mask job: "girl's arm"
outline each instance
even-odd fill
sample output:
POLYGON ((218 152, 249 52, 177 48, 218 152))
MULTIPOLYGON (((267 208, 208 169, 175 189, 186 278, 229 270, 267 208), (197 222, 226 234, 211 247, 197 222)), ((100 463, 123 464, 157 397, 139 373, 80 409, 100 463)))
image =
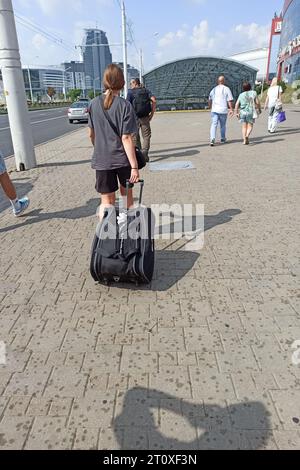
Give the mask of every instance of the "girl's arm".
POLYGON ((139 172, 134 143, 131 135, 129 134, 127 135, 123 135, 122 138, 122 142, 128 159, 131 166, 131 174, 130 183, 137 183, 139 180, 139 172))

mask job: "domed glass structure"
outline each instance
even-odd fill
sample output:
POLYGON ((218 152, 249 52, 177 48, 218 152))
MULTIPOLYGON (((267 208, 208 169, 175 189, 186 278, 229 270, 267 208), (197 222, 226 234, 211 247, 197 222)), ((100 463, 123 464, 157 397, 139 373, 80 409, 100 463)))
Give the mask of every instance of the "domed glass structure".
POLYGON ((208 99, 211 89, 215 86, 220 75, 225 75, 226 79, 226 84, 230 87, 236 99, 242 90, 242 83, 246 80, 250 82, 254 85, 256 80, 257 73, 257 69, 236 61, 228 59, 215 57, 207 57, 203 56, 183 59, 160 66, 145 74, 144 79, 145 86, 156 96, 159 110, 205 109, 208 105, 208 99))

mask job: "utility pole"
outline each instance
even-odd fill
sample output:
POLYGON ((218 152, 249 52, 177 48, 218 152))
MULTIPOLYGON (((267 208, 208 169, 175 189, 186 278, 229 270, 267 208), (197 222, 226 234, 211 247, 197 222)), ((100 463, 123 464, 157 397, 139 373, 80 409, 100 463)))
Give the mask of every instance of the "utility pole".
POLYGON ((65 75, 66 73, 64 69, 63 71, 63 87, 64 101, 66 102, 67 99, 66 94, 66 79, 65 75))
POLYGON ((264 88, 265 81, 265 77, 263 75, 263 78, 261 88, 261 100, 263 98, 264 88))
POLYGON ((127 33, 126 16, 125 5, 124 0, 122 0, 122 23, 123 43, 123 67, 125 83, 124 90, 125 98, 127 97, 128 91, 128 80, 127 59, 127 33))
POLYGON ((140 52, 140 81, 142 84, 143 78, 143 52, 141 47, 140 52))
POLYGON ((33 93, 32 86, 31 75, 29 65, 27 68, 28 74, 28 76, 30 91, 31 100, 32 104, 34 102, 33 93))
POLYGON ((36 167, 36 162, 32 132, 29 116, 23 76, 20 58, 19 46, 12 3, 12 0, 0 0, 0 63, 2 70, 4 89, 4 93, 6 97, 8 113, 16 163, 16 167, 18 171, 23 171, 36 167))

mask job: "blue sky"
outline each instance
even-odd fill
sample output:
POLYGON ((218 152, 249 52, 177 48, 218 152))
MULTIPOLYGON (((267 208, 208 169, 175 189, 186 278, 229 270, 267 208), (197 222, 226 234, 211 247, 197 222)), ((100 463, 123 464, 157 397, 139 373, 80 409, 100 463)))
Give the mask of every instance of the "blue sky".
MULTIPOLYGON (((188 56, 205 55, 227 56, 239 52, 267 45, 271 20, 275 11, 280 12, 283 4, 283 0, 253 0, 245 6, 237 0, 154 0, 150 1, 140 0, 126 0, 127 15, 133 31, 137 48, 143 47, 145 69, 148 70, 165 62, 188 56)), ((23 65, 54 65, 70 59, 79 59, 79 52, 74 46, 81 44, 83 28, 97 26, 107 32, 110 43, 117 44, 121 42, 121 20, 119 0, 12 0, 17 15, 38 25, 43 32, 50 32, 63 41, 59 44, 48 40, 37 30, 31 30, 21 24, 19 18, 17 25, 23 65)), ((137 66, 139 62, 136 49, 132 43, 129 47, 129 62, 137 66)), ((122 60, 122 48, 112 47, 113 60, 122 60)))

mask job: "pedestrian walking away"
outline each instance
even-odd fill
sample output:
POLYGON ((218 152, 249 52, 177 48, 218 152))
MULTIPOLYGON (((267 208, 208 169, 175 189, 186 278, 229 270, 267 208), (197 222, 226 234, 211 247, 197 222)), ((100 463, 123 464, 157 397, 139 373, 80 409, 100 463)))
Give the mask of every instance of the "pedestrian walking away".
POLYGON ((0 184, 5 194, 10 201, 12 206, 12 211, 15 217, 18 217, 25 212, 25 211, 29 206, 30 202, 27 196, 23 198, 18 199, 15 187, 12 182, 7 172, 7 171, 3 155, 0 150, 0 184))
POLYGON ((96 172, 96 191, 101 194, 100 219, 102 219, 106 208, 115 205, 116 199, 116 191, 120 188, 121 194, 124 198, 127 194, 127 202, 128 208, 134 205, 132 188, 126 194, 126 183, 128 179, 133 184, 139 181, 139 173, 134 142, 133 141, 132 135, 137 133, 137 125, 134 111, 130 103, 119 96, 125 84, 123 72, 117 65, 113 64, 107 67, 104 74, 104 83, 105 92, 104 97, 98 97, 92 100, 89 109, 89 133, 91 141, 94 147, 94 151, 92 161, 92 167, 96 172))
POLYGON ((138 122, 138 131, 134 138, 135 143, 142 151, 147 162, 149 162, 149 154, 152 134, 151 127, 151 122, 156 110, 156 98, 151 91, 142 86, 139 78, 131 79, 131 88, 128 92, 127 99, 132 105, 136 114, 138 122), (140 132, 142 133, 143 143, 141 141, 140 132))
POLYGON ((249 139, 252 132, 255 121, 261 113, 261 106, 256 91, 252 90, 251 84, 248 82, 244 82, 243 87, 243 93, 241 93, 237 101, 235 108, 235 114, 240 120, 242 124, 242 128, 244 145, 249 145, 250 141, 249 139))
POLYGON ((278 125, 278 119, 279 115, 283 108, 282 101, 282 95, 283 91, 282 87, 278 85, 278 79, 275 77, 272 81, 271 85, 268 91, 264 109, 268 109, 269 113, 268 124, 268 132, 272 134, 276 132, 278 125))
POLYGON ((225 85, 225 77, 221 75, 218 79, 218 84, 211 92, 209 96, 209 107, 211 110, 211 119, 210 144, 213 148, 216 142, 216 135, 218 126, 220 123, 221 135, 221 143, 226 143, 226 128, 228 113, 229 109, 229 115, 233 117, 233 96, 230 88, 225 85))

